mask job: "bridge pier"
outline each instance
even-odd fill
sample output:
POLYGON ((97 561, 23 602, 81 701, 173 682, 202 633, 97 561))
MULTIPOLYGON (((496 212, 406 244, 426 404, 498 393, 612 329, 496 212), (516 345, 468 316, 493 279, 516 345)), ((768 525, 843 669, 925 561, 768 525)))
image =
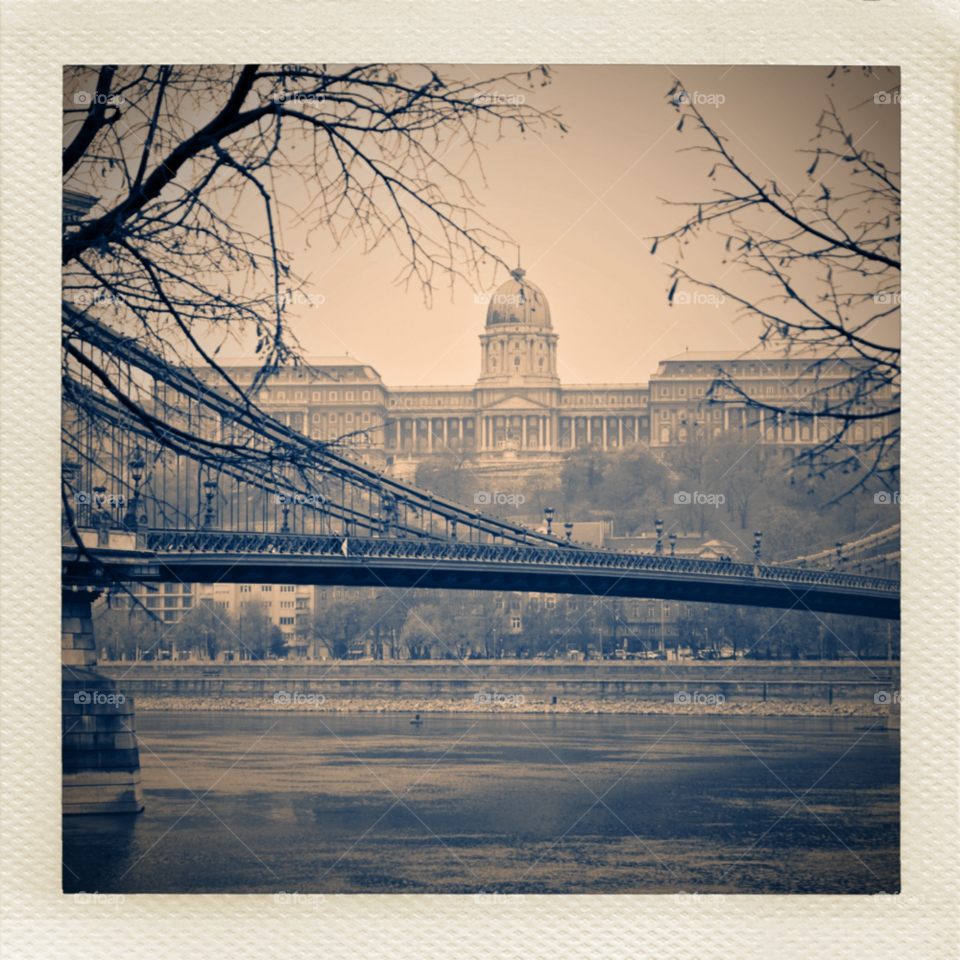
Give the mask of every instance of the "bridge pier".
POLYGON ((134 719, 134 702, 120 691, 117 683, 96 671, 97 655, 90 608, 99 595, 99 591, 75 587, 65 588, 62 595, 62 665, 61 674, 62 708, 62 814, 139 813, 144 807, 134 719))

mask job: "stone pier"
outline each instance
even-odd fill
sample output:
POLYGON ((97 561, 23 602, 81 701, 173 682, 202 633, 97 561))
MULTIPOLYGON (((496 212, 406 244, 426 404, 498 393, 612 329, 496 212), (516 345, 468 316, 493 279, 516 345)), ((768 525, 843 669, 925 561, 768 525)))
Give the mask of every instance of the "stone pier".
POLYGON ((117 683, 96 671, 96 649, 90 605, 99 597, 98 591, 79 588, 64 588, 62 605, 62 814, 137 813, 144 808, 135 728, 133 699, 124 695, 117 683))

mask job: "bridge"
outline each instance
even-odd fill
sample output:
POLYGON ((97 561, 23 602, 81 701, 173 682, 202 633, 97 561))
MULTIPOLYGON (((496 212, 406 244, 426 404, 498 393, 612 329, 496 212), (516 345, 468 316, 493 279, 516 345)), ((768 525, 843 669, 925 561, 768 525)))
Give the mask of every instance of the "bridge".
POLYGON ((750 564, 598 550, 484 513, 401 482, 374 469, 338 445, 313 439, 274 420, 255 406, 253 387, 245 392, 224 380, 202 381, 186 366, 170 363, 92 317, 64 305, 66 354, 64 433, 64 582, 108 585, 133 580, 306 584, 526 591, 667 599, 847 614, 892 619, 899 618, 899 581, 795 565, 750 564))

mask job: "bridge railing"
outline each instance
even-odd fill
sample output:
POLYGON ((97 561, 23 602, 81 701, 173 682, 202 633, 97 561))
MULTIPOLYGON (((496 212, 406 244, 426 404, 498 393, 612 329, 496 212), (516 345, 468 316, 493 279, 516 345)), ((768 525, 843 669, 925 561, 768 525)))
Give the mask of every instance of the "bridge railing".
POLYGON ((507 544, 483 544, 441 540, 417 540, 260 533, 216 532, 183 530, 150 532, 144 536, 147 549, 158 554, 239 554, 335 557, 354 559, 413 559, 549 566, 588 570, 613 570, 627 572, 655 572, 775 581, 786 584, 827 586, 899 593, 899 581, 829 571, 643 554, 632 554, 613 551, 507 544))

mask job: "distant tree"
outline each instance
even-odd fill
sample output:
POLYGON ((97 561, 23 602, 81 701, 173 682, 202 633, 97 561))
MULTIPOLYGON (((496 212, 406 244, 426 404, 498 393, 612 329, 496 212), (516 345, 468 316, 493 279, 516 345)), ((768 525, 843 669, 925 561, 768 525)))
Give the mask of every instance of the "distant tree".
POLYGON ((704 153, 711 168, 705 177, 717 185, 709 196, 675 204, 688 212, 680 226, 654 238, 652 254, 674 250, 668 299, 672 304, 682 283, 715 291, 737 305, 742 315, 758 319, 763 327, 762 341, 786 348, 800 360, 795 373, 783 378, 790 397, 786 402, 751 395, 727 370, 719 373, 707 397, 713 402, 741 404, 767 417, 799 417, 829 428, 826 441, 816 437, 809 454, 819 474, 849 472, 840 497, 868 484, 873 475, 888 485, 898 483, 899 455, 900 173, 890 165, 898 158, 880 158, 860 143, 830 98, 814 128, 813 145, 799 150, 812 156, 804 189, 797 191, 752 170, 756 159, 742 156, 717 123, 702 112, 677 79, 666 96, 680 118, 677 131, 692 130, 696 141, 688 149, 704 153), (711 234, 721 244, 714 271, 692 271, 685 265, 684 248, 694 240, 709 247, 711 234), (873 426, 887 422, 895 424, 874 435, 873 426), (737 280, 749 277, 754 286, 745 289, 737 280), (866 427, 865 439, 856 439, 859 427, 866 427))
POLYGON ((441 654, 449 650, 446 626, 441 608, 435 604, 419 604, 409 609, 400 636, 400 643, 407 648, 410 659, 430 659, 431 651, 435 646, 441 654))

